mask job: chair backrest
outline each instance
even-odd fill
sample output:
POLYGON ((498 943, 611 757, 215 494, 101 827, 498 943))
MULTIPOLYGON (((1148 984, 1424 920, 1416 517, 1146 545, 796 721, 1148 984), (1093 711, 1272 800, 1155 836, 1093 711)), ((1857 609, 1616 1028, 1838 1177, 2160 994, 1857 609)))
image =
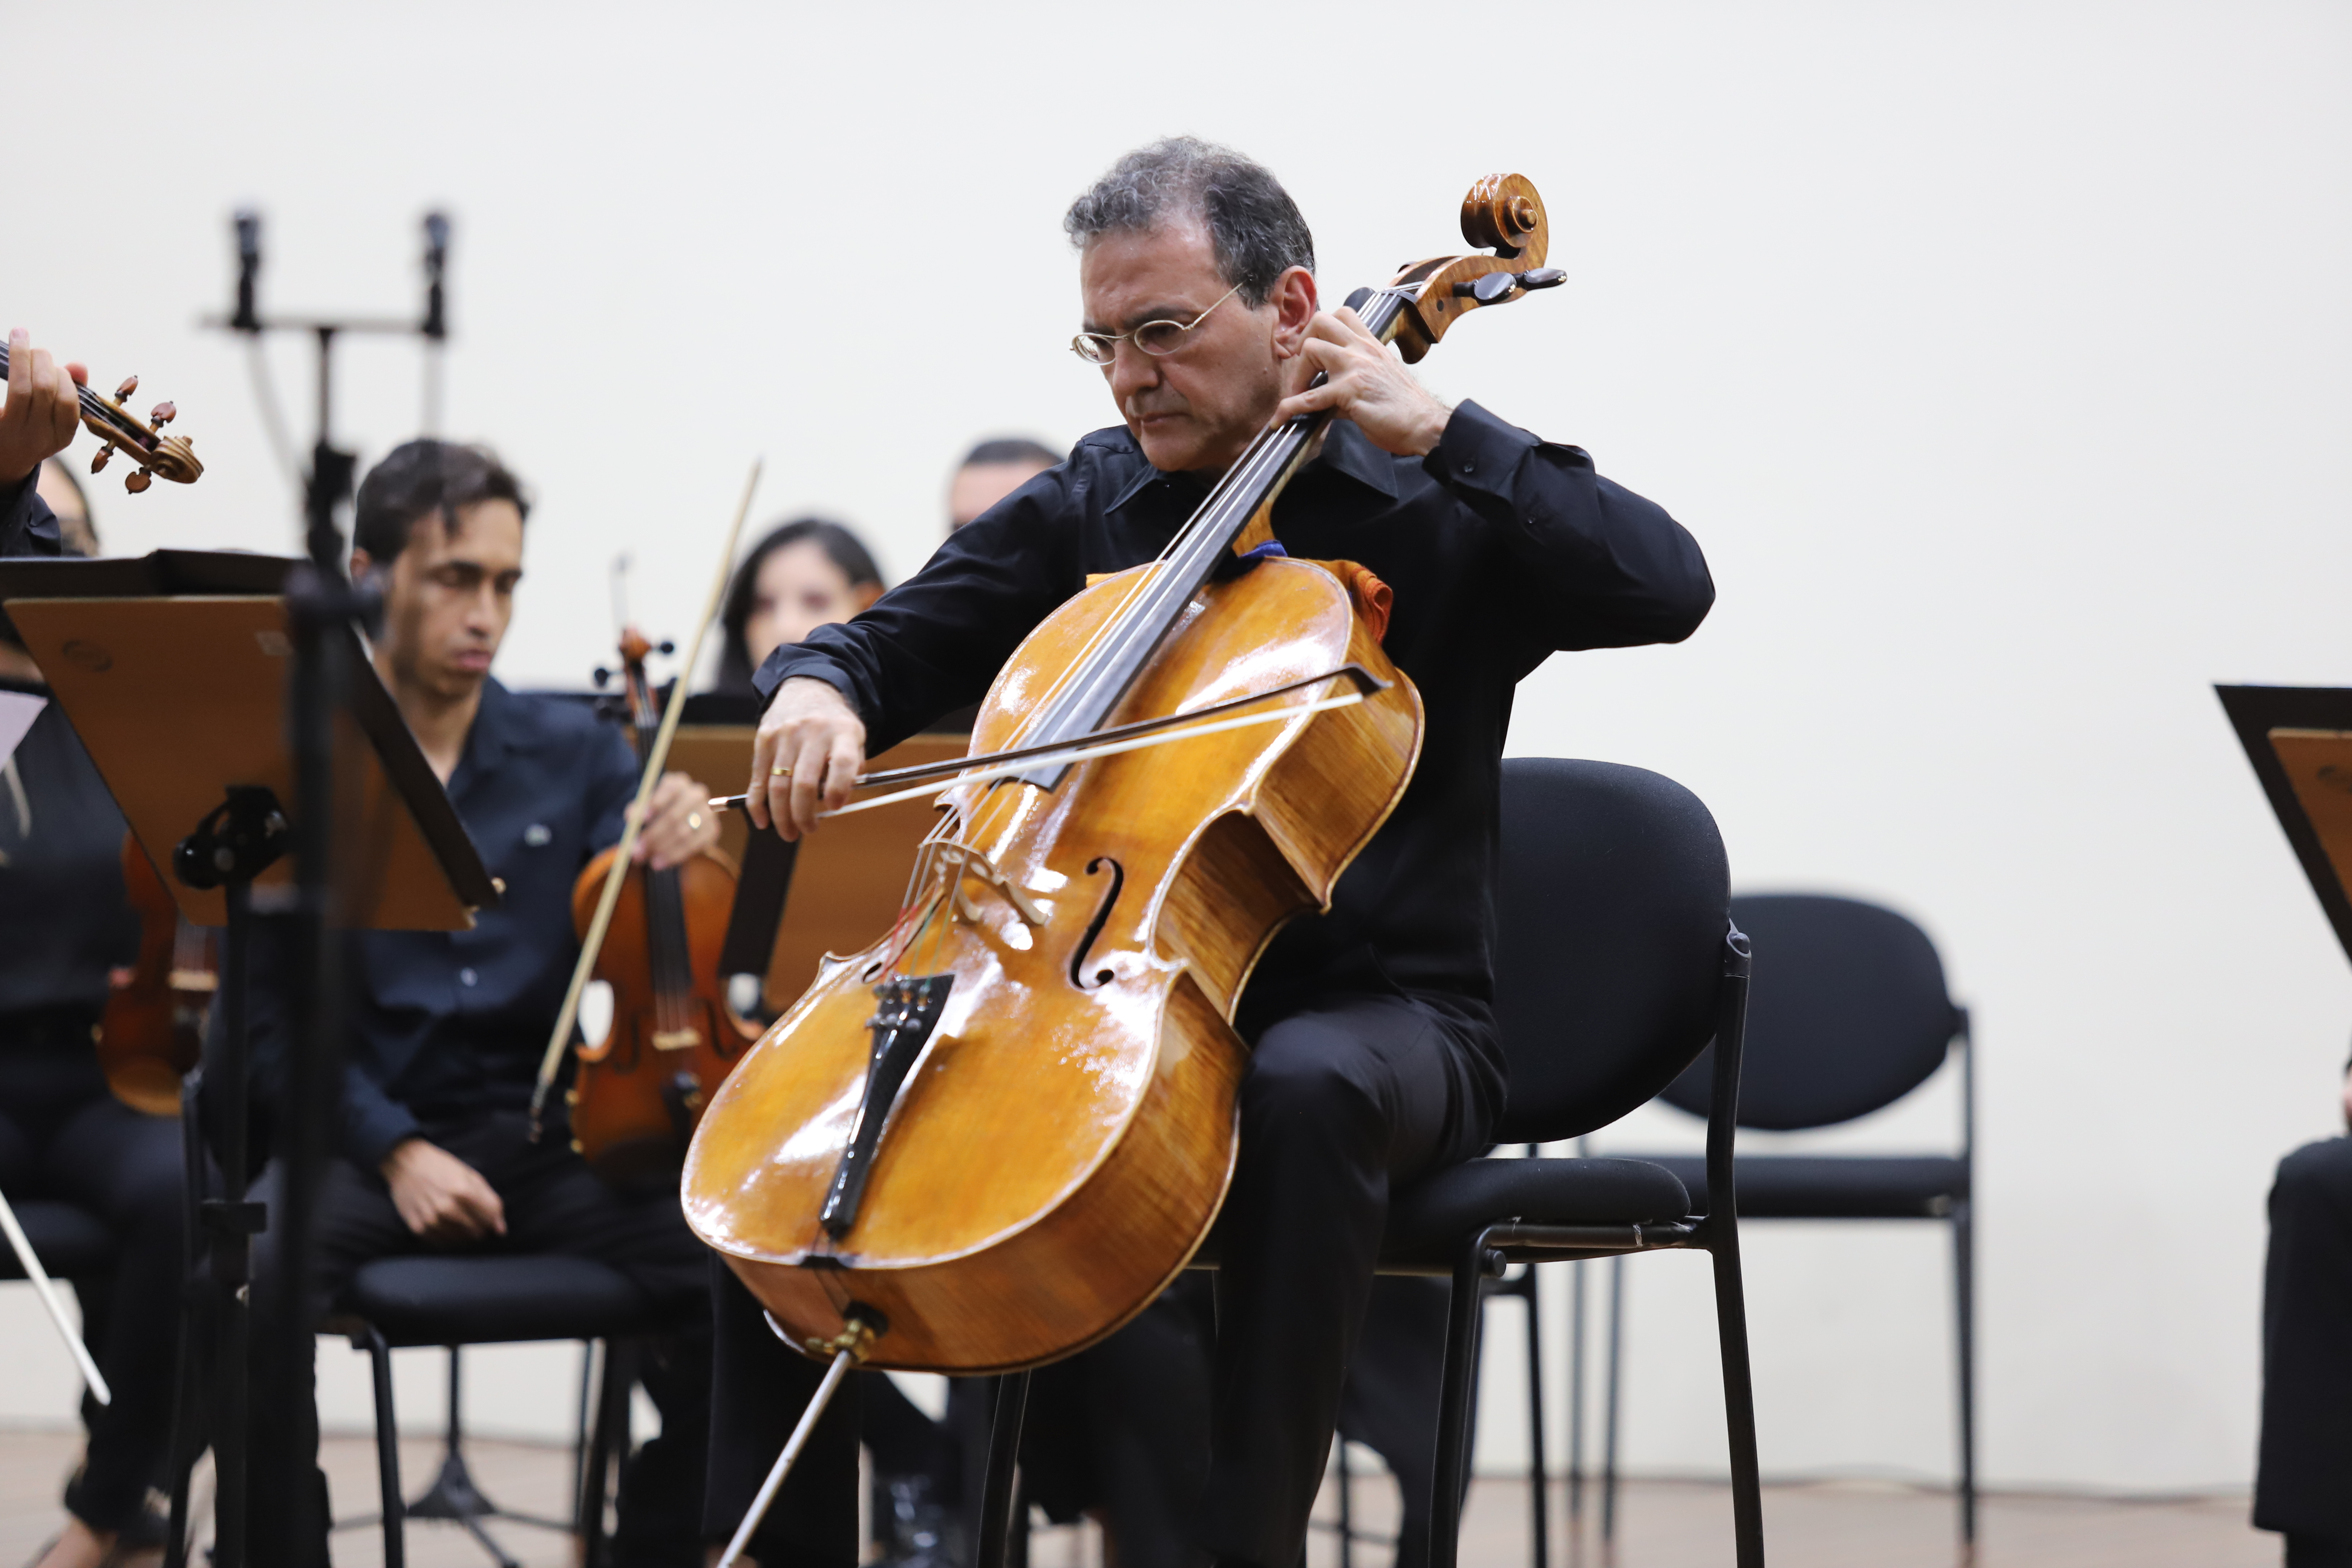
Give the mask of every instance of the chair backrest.
MULTIPOLYGON (((1923 931, 1893 910, 1845 898, 1772 893, 1733 898, 1732 919, 1753 940, 1755 957, 1743 1053, 1738 1121, 1745 1127, 1786 1131, 1825 1126, 1858 1118, 1901 1099, 1936 1071, 1961 1025, 1961 1016, 1948 997, 1939 956, 1923 931)), ((1694 1115, 1706 1116, 1710 1102, 1709 1053, 1666 1089, 1664 1099, 1694 1115)))
POLYGON ((1500 864, 1497 883, 1496 1015, 1511 1079, 1507 1107, 1495 1136, 1505 1142, 1556 1142, 1604 1126, 1655 1096, 1708 1043, 1715 1026, 1728 901, 1727 861, 1717 827, 1702 802, 1673 780, 1639 768, 1590 761, 1507 759, 1501 773, 1500 864))

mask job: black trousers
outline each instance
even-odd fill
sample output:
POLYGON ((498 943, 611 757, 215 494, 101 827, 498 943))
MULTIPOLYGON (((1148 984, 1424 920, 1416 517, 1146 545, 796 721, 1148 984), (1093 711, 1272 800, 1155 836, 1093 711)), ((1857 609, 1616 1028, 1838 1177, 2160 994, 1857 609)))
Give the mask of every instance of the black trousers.
POLYGON ((115 1396, 110 1406, 83 1402, 90 1433, 85 1462, 66 1492, 68 1511, 96 1530, 120 1530, 142 1513, 150 1488, 164 1486, 184 1275, 184 1165, 179 1121, 137 1113, 111 1097, 89 1044, 90 1015, 78 1012, 69 1019, 0 1018, 0 1191, 12 1199, 44 1198, 70 1203, 98 1215, 117 1242, 112 1275, 104 1280, 77 1280, 91 1350, 115 1396))
MULTIPOLYGON (((687 1227, 674 1189, 624 1195, 593 1176, 560 1135, 531 1142, 524 1113, 504 1112, 428 1130, 427 1137, 481 1173, 503 1200, 508 1233, 466 1250, 586 1257, 609 1264, 629 1277, 682 1325, 639 1357, 638 1379, 661 1415, 662 1433, 631 1458, 622 1477, 614 1549, 620 1563, 701 1568, 703 1538, 700 1524, 711 1384, 708 1252, 687 1227)), ((382 1177, 341 1161, 329 1161, 317 1195, 312 1299, 318 1310, 327 1310, 361 1264, 374 1258, 427 1250, 399 1217, 382 1177)), ((318 1442, 314 1338, 261 1321, 254 1333, 254 1450, 257 1475, 290 1474, 294 1464, 315 1458, 318 1442)), ((327 1563, 324 1479, 286 1502, 286 1526, 257 1529, 254 1559, 264 1568, 286 1562, 313 1568, 327 1563)), ((265 1232, 257 1254, 257 1309, 276 1300, 278 1238, 265 1232)), ((258 1194, 278 1213, 284 1167, 273 1163, 258 1194)))
POLYGON ((2343 1553, 2325 1561, 2352 1561, 2352 1138, 2337 1137, 2304 1146, 2281 1163, 2269 1200, 2270 1235, 2264 1296, 2264 1383, 2253 1521, 2258 1528, 2286 1532, 2299 1545, 2343 1553))

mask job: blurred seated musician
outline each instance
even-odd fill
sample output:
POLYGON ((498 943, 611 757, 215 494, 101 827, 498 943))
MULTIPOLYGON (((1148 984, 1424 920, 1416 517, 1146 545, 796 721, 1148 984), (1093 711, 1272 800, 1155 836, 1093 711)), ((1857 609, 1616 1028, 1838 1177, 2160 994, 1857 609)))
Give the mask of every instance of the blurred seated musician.
POLYGON ((829 520, 807 517, 780 524, 762 537, 738 565, 723 603, 719 625, 723 637, 715 690, 751 695, 753 674, 779 645, 798 643, 818 626, 848 620, 877 600, 887 586, 870 552, 849 528, 829 520))
MULTIPOLYGON (((365 478, 357 493, 352 572, 382 586, 384 616, 373 657, 383 679, 504 895, 468 931, 356 931, 345 950, 345 1079, 330 1154, 315 1196, 315 1301, 328 1304, 362 1263, 388 1255, 432 1251, 574 1255, 610 1263, 688 1326, 654 1349, 640 1377, 662 1417, 662 1434, 632 1458, 622 1479, 615 1561, 624 1564, 698 1564, 699 1510, 709 1418, 708 1255, 686 1226, 674 1191, 621 1194, 590 1173, 559 1116, 534 1142, 527 1115, 535 1073, 577 957, 571 898, 582 868, 621 836, 638 772, 625 738, 581 705, 511 693, 491 675, 522 574, 526 504, 520 482, 485 449, 421 439, 395 448, 365 478)), ((313 1338, 264 1321, 255 1331, 255 1475, 293 1475, 317 1454, 313 1338)), ((678 864, 717 840, 708 787, 675 772, 660 780, 635 853, 657 868, 678 864)), ((259 1079, 282 1079, 289 1037, 289 941, 266 925, 253 944, 252 1047, 259 1079)), ((256 1563, 326 1563, 325 1479, 319 1475, 257 1528, 256 1563)), ((281 1215, 283 1164, 272 1164, 260 1194, 281 1215)), ((263 1235, 259 1270, 274 1279, 278 1242, 276 1230, 263 1235)), ((266 1282, 256 1295, 265 1308, 278 1297, 266 1282)))
POLYGON ((1016 437, 990 438, 978 443, 963 458, 951 478, 949 498, 949 532, 958 531, 1036 475, 1060 466, 1064 458, 1035 439, 1016 437))
POLYGON ((69 446, 79 425, 78 387, 87 380, 87 368, 79 363, 58 363, 47 350, 34 348, 25 329, 11 329, 5 403, 0 405, 0 556, 25 555, 56 556, 63 552, 58 521, 35 477, 44 461, 69 446))
MULTIPOLYGON (((2263 1335, 2264 1382, 2253 1521, 2257 1528, 2284 1532, 2285 1568, 2352 1568, 2352 1136, 2338 1135, 2306 1144, 2281 1161, 2268 1202, 2270 1236, 2265 1274, 2263 1335)), ((2347 1128, 2352 1128, 2352 1066, 2340 1091, 2347 1128)))
POLYGON ((1330 910, 1294 921, 1265 950, 1234 1019, 1253 1054, 1238 1096, 1238 1158, 1223 1211, 1207 1467, 1187 1542, 1199 1558, 1272 1568, 1298 1563, 1368 1300, 1391 1188, 1476 1153, 1487 1142, 1506 1089, 1492 1010, 1493 883, 1501 751, 1516 684, 1557 650, 1680 641, 1696 629, 1714 593, 1698 545, 1661 508, 1596 475, 1589 455, 1517 428, 1474 404, 1439 405, 1350 311, 1320 310, 1307 226, 1270 171, 1236 153, 1181 137, 1131 153, 1071 206, 1064 223, 1076 247, 1083 331, 1072 345, 1102 378, 1124 424, 1082 437, 1066 464, 1032 479, 948 540, 929 563, 857 618, 775 653, 756 677, 768 700, 749 786, 753 820, 795 839, 847 800, 863 760, 982 693, 1020 641, 1097 574, 1151 562, 1192 517, 1211 486, 1270 423, 1325 408, 1339 416, 1273 508, 1273 533, 1294 556, 1360 562, 1394 592, 1384 646, 1425 704, 1426 735, 1417 768, 1392 814, 1337 884, 1330 910))
MULTIPOLYGON (((65 1489, 66 1527, 37 1562, 40 1568, 87 1568, 160 1553, 164 1537, 158 1489, 164 1485, 183 1268, 183 1157, 178 1121, 142 1114, 112 1096, 93 1045, 114 970, 136 959, 139 935, 121 873, 126 824, 59 707, 44 709, 0 771, 0 1192, 15 1202, 39 1197, 69 1203, 100 1217, 118 1244, 110 1280, 76 1282, 86 1338, 114 1395, 110 1405, 83 1401, 89 1436, 84 1461, 65 1489)), ((71 555, 95 552, 95 536, 72 473, 53 458, 23 484, 71 555)), ((45 693, 38 668, 0 616, 0 690, 45 693)), ((12 352, 12 367, 32 357, 12 352)))

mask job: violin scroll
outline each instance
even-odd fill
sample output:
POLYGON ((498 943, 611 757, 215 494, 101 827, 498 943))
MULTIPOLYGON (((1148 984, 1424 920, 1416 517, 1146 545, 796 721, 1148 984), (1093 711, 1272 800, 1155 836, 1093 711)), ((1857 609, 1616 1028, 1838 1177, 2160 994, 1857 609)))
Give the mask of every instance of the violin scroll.
POLYGON ((126 489, 136 494, 148 489, 156 476, 182 484, 192 483, 204 472, 186 437, 162 435, 161 427, 176 418, 176 405, 169 400, 157 404, 144 422, 122 405, 140 385, 136 374, 124 378, 112 399, 83 389, 81 421, 103 444, 91 461, 89 472, 100 473, 118 450, 127 451, 139 467, 124 479, 126 489))
POLYGON ((1543 204, 1531 181, 1515 173, 1485 175, 1469 188, 1461 206, 1461 229, 1467 243, 1486 248, 1486 253, 1423 258, 1401 268, 1391 286, 1420 284, 1416 298, 1401 318, 1394 339, 1405 362, 1417 363, 1460 317, 1484 306, 1511 302, 1531 289, 1556 285, 1562 277, 1544 266, 1549 247, 1549 225, 1543 204))

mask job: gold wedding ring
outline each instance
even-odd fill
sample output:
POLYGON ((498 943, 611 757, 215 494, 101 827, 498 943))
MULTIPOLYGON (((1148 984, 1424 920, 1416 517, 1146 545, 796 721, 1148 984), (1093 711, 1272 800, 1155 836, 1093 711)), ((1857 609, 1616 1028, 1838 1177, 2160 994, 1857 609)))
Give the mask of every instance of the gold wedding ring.
POLYGON ((690 812, 687 820, 689 830, 698 832, 703 826, 704 819, 700 812, 690 812))
POLYGON ((790 767, 778 765, 771 767, 772 776, 780 777, 790 777, 792 771, 790 767))

